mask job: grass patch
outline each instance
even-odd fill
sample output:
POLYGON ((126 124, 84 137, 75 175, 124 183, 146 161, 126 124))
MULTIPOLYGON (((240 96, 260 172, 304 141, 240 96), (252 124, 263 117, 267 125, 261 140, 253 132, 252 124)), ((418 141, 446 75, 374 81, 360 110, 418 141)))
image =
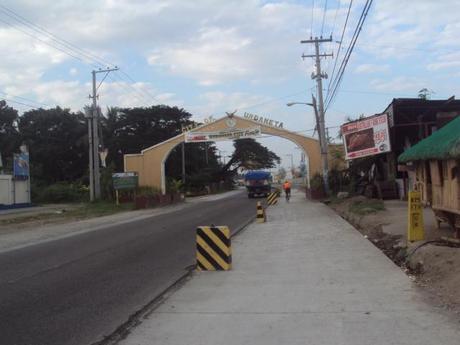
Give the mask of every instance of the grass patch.
POLYGON ((365 215, 374 213, 385 210, 384 204, 382 200, 374 199, 369 199, 364 201, 358 200, 360 201, 354 201, 349 207, 349 212, 359 215, 365 215))
POLYGON ((39 222, 43 224, 68 220, 79 220, 93 218, 117 213, 126 211, 130 211, 134 209, 134 203, 124 203, 117 206, 114 202, 99 201, 84 203, 74 209, 41 213, 32 215, 26 215, 22 216, 19 214, 15 217, 0 220, 0 225, 19 224, 33 222, 39 222))
POLYGON ((124 203, 117 206, 114 202, 98 201, 97 202, 83 203, 82 207, 71 210, 62 214, 68 218, 72 218, 83 219, 96 217, 113 214, 119 212, 130 211, 134 209, 133 203, 124 203))

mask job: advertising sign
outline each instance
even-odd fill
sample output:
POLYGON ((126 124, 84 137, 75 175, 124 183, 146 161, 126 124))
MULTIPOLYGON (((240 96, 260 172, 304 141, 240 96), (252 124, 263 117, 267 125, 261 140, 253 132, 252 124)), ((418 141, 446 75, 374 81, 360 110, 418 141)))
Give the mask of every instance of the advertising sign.
POLYGON ((222 131, 214 132, 187 132, 185 135, 185 142, 210 142, 230 140, 249 138, 255 138, 261 136, 261 130, 260 126, 244 129, 234 129, 222 131))
POLYGON ((375 116, 352 122, 342 125, 341 129, 345 144, 346 158, 348 160, 364 157, 391 151, 388 124, 388 118, 386 113, 381 115, 375 116))
POLYGON ((27 180, 29 177, 29 153, 27 152, 22 152, 18 154, 14 154, 13 159, 13 174, 16 179, 27 180))
POLYGON ((128 189, 133 189, 137 187, 138 185, 138 177, 137 173, 133 172, 125 172, 123 173, 116 173, 112 174, 112 176, 113 186, 115 190, 128 189))
POLYGON ((408 228, 407 239, 412 242, 424 240, 424 230, 423 211, 421 203, 421 193, 417 191, 410 191, 408 198, 408 228))

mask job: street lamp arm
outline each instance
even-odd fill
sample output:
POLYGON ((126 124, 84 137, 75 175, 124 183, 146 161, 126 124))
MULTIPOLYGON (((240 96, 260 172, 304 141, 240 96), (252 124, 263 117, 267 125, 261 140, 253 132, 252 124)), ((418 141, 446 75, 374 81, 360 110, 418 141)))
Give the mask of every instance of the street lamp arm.
POLYGON ((313 108, 314 104, 310 103, 302 102, 290 102, 286 104, 287 106, 300 105, 305 105, 312 106, 313 108))

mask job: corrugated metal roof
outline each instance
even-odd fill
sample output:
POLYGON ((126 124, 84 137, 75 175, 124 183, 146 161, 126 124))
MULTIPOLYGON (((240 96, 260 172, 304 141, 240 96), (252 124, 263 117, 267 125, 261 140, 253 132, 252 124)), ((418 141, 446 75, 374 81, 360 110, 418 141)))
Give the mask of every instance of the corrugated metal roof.
POLYGON ((402 163, 413 161, 435 159, 443 160, 448 159, 460 159, 460 117, 457 117, 446 125, 431 135, 405 151, 398 157, 398 161, 402 163))

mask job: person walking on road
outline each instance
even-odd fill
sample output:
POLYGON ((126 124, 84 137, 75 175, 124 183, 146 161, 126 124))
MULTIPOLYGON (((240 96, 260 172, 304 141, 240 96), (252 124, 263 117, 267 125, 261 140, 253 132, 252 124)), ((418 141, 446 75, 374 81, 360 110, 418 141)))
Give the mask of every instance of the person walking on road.
POLYGON ((286 197, 286 201, 289 202, 290 197, 291 193, 291 183, 287 180, 286 180, 283 185, 283 189, 285 192, 286 197))

